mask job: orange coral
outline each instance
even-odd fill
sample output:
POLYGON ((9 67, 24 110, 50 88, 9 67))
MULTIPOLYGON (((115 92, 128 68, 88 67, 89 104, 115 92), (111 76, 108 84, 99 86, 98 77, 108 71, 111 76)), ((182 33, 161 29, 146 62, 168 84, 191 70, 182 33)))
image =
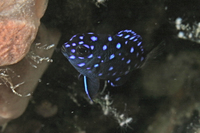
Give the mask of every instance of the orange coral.
POLYGON ((47 2, 49 0, 3 0, 1 1, 0 2, 0 30, 1 28, 0 35, 0 66, 8 65, 16 63, 20 61, 28 52, 31 44, 35 38, 38 28, 40 24, 40 19, 43 15, 46 8, 47 2))

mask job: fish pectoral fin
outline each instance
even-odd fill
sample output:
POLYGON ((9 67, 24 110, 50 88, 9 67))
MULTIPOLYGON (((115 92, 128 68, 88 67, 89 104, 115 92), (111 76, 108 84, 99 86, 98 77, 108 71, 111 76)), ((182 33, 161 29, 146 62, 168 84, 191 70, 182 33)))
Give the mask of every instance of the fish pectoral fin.
POLYGON ((100 84, 99 79, 95 78, 92 78, 92 79, 85 76, 84 77, 84 85, 85 91, 88 97, 91 101, 93 101, 92 98, 94 98, 96 96, 99 89, 100 84))
POLYGON ((125 84, 126 80, 127 81, 131 74, 129 73, 126 75, 120 76, 116 78, 112 79, 111 79, 107 82, 110 83, 111 86, 115 87, 120 86, 124 84, 125 84))

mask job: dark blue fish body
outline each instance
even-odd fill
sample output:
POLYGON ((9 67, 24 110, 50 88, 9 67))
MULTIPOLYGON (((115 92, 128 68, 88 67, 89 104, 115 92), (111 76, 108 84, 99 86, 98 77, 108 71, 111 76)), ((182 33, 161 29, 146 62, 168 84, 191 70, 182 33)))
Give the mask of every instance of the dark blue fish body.
POLYGON ((95 34, 93 33, 79 34, 75 35, 71 38, 69 42, 65 43, 62 48, 62 52, 72 65, 84 76, 84 80, 85 90, 89 98, 91 99, 90 96, 94 97, 96 95, 99 88, 99 79, 107 80, 112 86, 119 86, 125 83, 129 77, 131 71, 141 67, 145 60, 146 55, 143 48, 142 43, 142 37, 131 30, 123 30, 114 35, 95 34))

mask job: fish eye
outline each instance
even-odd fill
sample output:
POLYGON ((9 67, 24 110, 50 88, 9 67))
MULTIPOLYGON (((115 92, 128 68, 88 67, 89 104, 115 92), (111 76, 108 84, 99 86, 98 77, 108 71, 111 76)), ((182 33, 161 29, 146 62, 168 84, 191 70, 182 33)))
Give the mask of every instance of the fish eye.
POLYGON ((89 55, 90 51, 90 49, 85 47, 86 46, 80 45, 76 47, 76 55, 79 56, 83 57, 89 55))

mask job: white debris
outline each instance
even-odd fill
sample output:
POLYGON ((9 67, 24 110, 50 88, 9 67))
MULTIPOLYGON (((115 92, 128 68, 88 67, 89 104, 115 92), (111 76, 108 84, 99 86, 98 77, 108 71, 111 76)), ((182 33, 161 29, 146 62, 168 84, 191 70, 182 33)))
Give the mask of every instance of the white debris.
POLYGON ((131 117, 125 117, 125 115, 124 114, 120 114, 117 110, 117 109, 111 106, 113 102, 110 97, 109 94, 106 95, 100 99, 94 100, 101 105, 104 115, 112 114, 113 116, 117 121, 120 127, 129 127, 129 124, 132 122, 133 118, 131 117))
POLYGON ((45 61, 48 62, 54 62, 52 61, 54 60, 49 57, 43 57, 37 54, 36 52, 39 50, 49 50, 55 47, 55 44, 47 45, 48 44, 43 45, 40 43, 36 43, 32 50, 30 50, 26 57, 26 58, 30 58, 29 62, 32 67, 37 68, 37 64, 40 64, 45 61))
POLYGON ((93 0, 95 1, 95 5, 99 8, 100 8, 100 5, 106 6, 105 3, 107 0, 93 0))
POLYGON ((179 17, 177 18, 176 18, 175 22, 175 26, 178 31, 179 31, 177 37, 178 35, 178 38, 189 40, 197 43, 200 43, 200 22, 193 22, 193 24, 188 24, 190 23, 185 24, 183 23, 183 19, 179 17))
POLYGON ((26 97, 31 96, 31 93, 29 93, 25 95, 23 95, 17 92, 15 91, 17 90, 14 90, 26 82, 22 82, 15 85, 13 84, 12 79, 15 77, 19 78, 20 76, 18 75, 16 76, 15 72, 12 70, 8 68, 4 68, 6 69, 0 69, 0 81, 2 81, 2 83, 0 83, 0 85, 5 85, 11 89, 13 93, 20 97, 26 97))

